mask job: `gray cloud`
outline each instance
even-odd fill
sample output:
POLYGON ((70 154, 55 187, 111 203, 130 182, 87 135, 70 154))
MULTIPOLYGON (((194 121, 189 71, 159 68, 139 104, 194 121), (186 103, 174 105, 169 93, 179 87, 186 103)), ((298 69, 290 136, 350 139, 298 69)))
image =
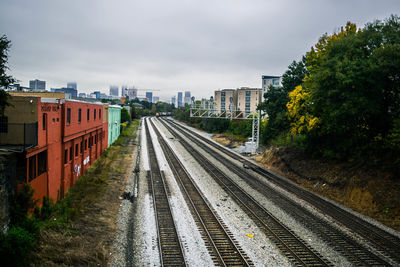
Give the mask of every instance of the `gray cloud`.
POLYGON ((155 88, 163 90, 158 94, 166 98, 181 90, 191 90, 197 98, 211 95, 214 89, 245 86, 261 87, 261 74, 281 75, 293 60, 298 60, 318 39, 325 32, 331 33, 350 20, 360 27, 373 20, 386 18, 391 14, 399 14, 400 6, 397 1, 323 1, 311 0, 293 1, 231 0, 213 1, 175 0, 169 1, 95 0, 83 1, 79 0, 65 1, 43 0, 34 1, 4 0, 0 4, 0 34, 6 34, 13 44, 10 54, 10 73, 25 84, 31 79, 37 78, 46 80, 49 87, 65 86, 67 81, 77 81, 79 90, 85 92, 100 90, 107 93, 109 84, 123 84, 134 85, 140 88, 155 88))

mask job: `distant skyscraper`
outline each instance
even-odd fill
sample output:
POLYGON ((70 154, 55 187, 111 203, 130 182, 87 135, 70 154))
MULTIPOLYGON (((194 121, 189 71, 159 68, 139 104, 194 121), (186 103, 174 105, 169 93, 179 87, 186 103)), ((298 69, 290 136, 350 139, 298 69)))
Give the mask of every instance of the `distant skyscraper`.
POLYGON ((86 98, 86 93, 79 93, 79 97, 86 98))
POLYGON ((126 85, 122 85, 124 86, 121 86, 121 95, 122 97, 126 97, 128 94, 127 90, 128 90, 126 85))
POLYGON ((184 103, 186 104, 190 104, 191 102, 191 92, 189 91, 185 91, 184 98, 184 103))
POLYGON ((110 96, 118 96, 118 92, 119 90, 118 86, 110 86, 110 96))
POLYGON ((137 89, 133 88, 128 88, 130 89, 126 89, 126 94, 129 98, 129 99, 133 100, 133 99, 137 98, 137 89))
POLYGON ((157 96, 153 96, 153 103, 157 103, 159 101, 159 97, 157 96))
POLYGON ((152 92, 146 92, 146 97, 148 100, 148 102, 152 103, 153 99, 152 100, 153 96, 152 98, 152 92))
POLYGON ((94 91, 93 93, 96 97, 96 99, 100 99, 101 95, 101 92, 99 91, 94 91))
POLYGON ((173 104, 176 108, 176 96, 172 96, 171 100, 171 104, 173 104))
POLYGON ((65 88, 51 88, 51 91, 54 92, 63 92, 67 94, 70 94, 72 98, 76 98, 78 94, 76 89, 71 88, 67 88, 63 87, 65 88))
POLYGON ((182 92, 178 92, 177 106, 179 107, 183 106, 182 97, 183 93, 182 92))
POLYGON ((75 82, 68 82, 67 84, 67 88, 72 88, 76 90, 77 90, 77 83, 75 82))
POLYGON ((46 83, 45 81, 41 81, 37 79, 33 80, 32 79, 29 83, 30 86, 29 86, 31 90, 39 91, 46 90, 46 83))

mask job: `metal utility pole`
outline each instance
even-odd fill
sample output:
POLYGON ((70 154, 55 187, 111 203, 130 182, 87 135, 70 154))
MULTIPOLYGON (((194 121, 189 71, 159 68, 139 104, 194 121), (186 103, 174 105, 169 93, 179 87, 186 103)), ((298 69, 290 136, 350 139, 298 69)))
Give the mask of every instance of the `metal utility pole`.
POLYGON ((201 103, 196 105, 194 100, 190 109, 190 117, 208 118, 231 119, 252 120, 252 135, 251 140, 245 143, 245 150, 251 153, 255 154, 259 146, 260 119, 261 116, 260 111, 258 111, 251 113, 247 113, 243 111, 236 109, 232 102, 231 103, 228 110, 215 110, 216 104, 212 96, 209 100, 204 101, 201 103))

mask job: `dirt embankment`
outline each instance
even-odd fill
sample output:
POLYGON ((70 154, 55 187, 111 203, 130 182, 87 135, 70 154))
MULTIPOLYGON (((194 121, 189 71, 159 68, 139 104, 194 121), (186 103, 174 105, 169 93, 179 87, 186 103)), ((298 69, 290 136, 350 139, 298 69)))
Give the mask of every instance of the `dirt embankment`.
MULTIPOLYGON (((400 177, 396 177, 391 173, 375 169, 368 169, 363 166, 351 164, 326 162, 320 159, 313 159, 304 154, 289 148, 270 147, 263 154, 253 157, 259 162, 263 164, 265 168, 270 169, 285 176, 305 188, 318 194, 331 199, 356 211, 372 218, 400 232, 400 177)), ((225 145, 231 146, 231 141, 220 136, 213 139, 225 145)))

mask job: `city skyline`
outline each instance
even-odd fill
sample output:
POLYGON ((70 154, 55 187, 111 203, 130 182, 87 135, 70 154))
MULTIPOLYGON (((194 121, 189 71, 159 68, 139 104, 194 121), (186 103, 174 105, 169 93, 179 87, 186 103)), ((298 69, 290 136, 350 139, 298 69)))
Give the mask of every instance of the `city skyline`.
POLYGON ((9 54, 9 73, 27 87, 31 79, 45 80, 48 88, 61 88, 72 80, 78 82, 78 91, 87 94, 93 91, 108 93, 110 84, 133 85, 137 88, 151 88, 160 90, 159 95, 162 99, 168 99, 179 91, 188 90, 198 98, 211 96, 215 90, 222 88, 261 87, 260 77, 264 75, 281 76, 293 60, 299 60, 318 40, 325 33, 335 32, 348 21, 355 22, 359 28, 376 19, 382 20, 400 12, 398 1, 353 1, 352 6, 345 1, 271 1, 207 1, 195 4, 176 0, 167 2, 157 1, 136 2, 121 0, 117 4, 106 1, 79 1, 57 2, 46 0, 32 2, 5 0, 0 3, 0 35, 5 34, 12 44, 9 54), (118 16, 121 20, 111 19, 118 16))

